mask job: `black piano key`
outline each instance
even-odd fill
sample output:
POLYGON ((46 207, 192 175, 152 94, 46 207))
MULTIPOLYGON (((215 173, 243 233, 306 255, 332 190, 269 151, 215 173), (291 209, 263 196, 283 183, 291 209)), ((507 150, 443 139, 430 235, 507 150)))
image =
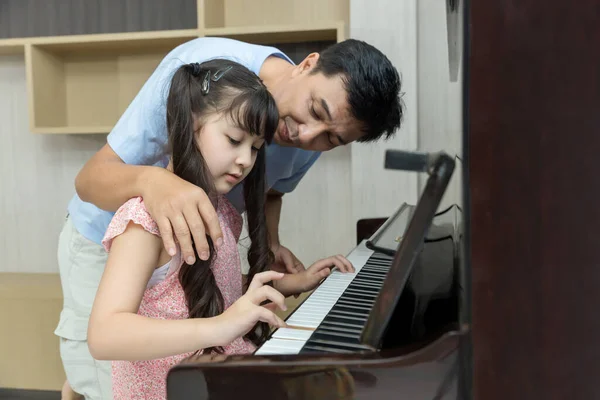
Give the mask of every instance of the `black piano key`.
MULTIPOLYGON (((367 346, 363 345, 359 343, 346 343, 339 341, 334 340, 314 339, 310 338, 306 343, 303 348, 308 347, 320 347, 323 351, 332 352, 336 352, 337 350, 355 352, 368 349, 367 346)), ((301 355, 302 351, 301 349, 300 353, 301 355)))
POLYGON ((327 342, 347 344, 351 344, 360 345, 360 336, 350 335, 344 333, 328 331, 324 330, 321 330, 314 333, 311 337, 309 341, 311 344, 316 343, 322 343, 327 342))
POLYGON ((343 327, 332 325, 326 322, 324 322, 319 326, 318 330, 323 330, 329 332, 339 332, 351 334, 355 335, 360 336, 362 332, 362 329, 355 328, 353 329, 345 326, 343 327))
POLYGON ((300 350, 299 354, 322 353, 355 353, 357 352, 353 349, 339 349, 331 348, 320 345, 306 345, 300 350))
POLYGON ((336 304, 330 311, 330 313, 335 313, 341 315, 346 315, 364 318, 369 315, 369 311, 347 307, 341 305, 337 306, 336 304))
MULTIPOLYGON (((366 269, 368 270, 364 270, 364 274, 376 275, 377 276, 385 279, 387 276, 389 271, 384 271, 376 269, 366 269)), ((363 272, 362 269, 361 272, 363 272)))
POLYGON ((391 261, 384 260, 380 259, 370 259, 364 264, 367 265, 374 265, 385 266, 389 267, 391 265, 391 261))
POLYGON ((348 286, 358 289, 362 289, 367 290, 374 289, 378 292, 381 287, 381 285, 374 284, 372 283, 368 283, 360 281, 361 282, 353 282, 353 284, 348 286))
POLYGON ((382 287, 384 281, 387 279, 387 274, 383 274, 369 273, 370 274, 365 274, 357 276, 354 280, 358 279, 359 283, 361 281, 366 281, 372 283, 377 284, 382 287))
POLYGON ((372 284, 380 286, 380 287, 383 286, 383 282, 385 282, 385 276, 378 276, 374 275, 364 274, 365 275, 360 275, 360 277, 357 276, 355 279, 359 279, 362 281, 367 281, 372 284))
POLYGON ((390 263, 392 262, 393 258, 390 256, 378 253, 373 253, 367 262, 378 261, 386 261, 390 263))
POLYGON ((367 317, 370 313, 371 308, 369 307, 353 306, 349 306, 341 304, 336 304, 332 309, 332 311, 345 312, 347 312, 358 315, 367 315, 367 317))
POLYGON ((374 299, 362 299, 345 297, 339 299, 336 304, 344 305, 349 306, 354 306, 365 307, 371 310, 374 303, 374 299))
POLYGON ((358 274, 354 279, 351 284, 355 283, 356 282, 362 282, 374 284, 381 286, 382 282, 386 279, 387 275, 381 274, 380 275, 374 274, 370 274, 364 273, 366 274, 358 274))
POLYGON ((378 287, 379 288, 381 287, 384 280, 385 279, 371 279, 370 277, 366 276, 357 276, 351 283, 349 286, 360 284, 373 285, 378 287))
POLYGON ((306 345, 310 345, 333 346, 343 346, 343 348, 350 348, 348 349, 358 348, 358 349, 362 348, 359 338, 349 338, 337 335, 333 335, 325 333, 320 332, 316 332, 307 343, 306 345))
POLYGON ((365 270, 361 270, 354 279, 360 278, 361 279, 369 279, 376 280, 378 281, 386 278, 388 273, 387 271, 365 270))
POLYGON ((360 294, 356 294, 356 293, 352 294, 352 296, 349 292, 344 298, 346 300, 354 301, 359 302, 363 304, 372 306, 375 302, 375 298, 370 296, 365 296, 360 294))
POLYGON ((354 321, 365 322, 367 318, 366 316, 351 315, 348 313, 341 312, 332 310, 328 315, 329 316, 342 319, 349 322, 354 321))
POLYGON ((321 324, 326 323, 330 325, 335 326, 342 328, 344 327, 353 329, 357 329, 362 330, 365 324, 361 323, 357 323, 356 321, 348 321, 335 317, 327 317, 321 322, 323 323, 321 324))
POLYGON ((354 288, 350 286, 346 289, 345 293, 351 294, 361 298, 375 298, 378 296, 377 295, 376 291, 369 291, 362 289, 354 288))
POLYGON ((366 266, 362 268, 364 269, 363 270, 375 273, 387 274, 389 272, 389 268, 385 267, 373 266, 366 266))
POLYGON ((373 287, 378 290, 380 289, 383 284, 383 279, 381 280, 369 279, 370 278, 363 276, 362 276, 355 278, 355 280, 348 286, 358 285, 362 285, 366 286, 373 287))
POLYGON ((379 269, 389 271, 391 264, 383 263, 366 263, 363 267, 362 269, 370 269, 368 268, 379 269))

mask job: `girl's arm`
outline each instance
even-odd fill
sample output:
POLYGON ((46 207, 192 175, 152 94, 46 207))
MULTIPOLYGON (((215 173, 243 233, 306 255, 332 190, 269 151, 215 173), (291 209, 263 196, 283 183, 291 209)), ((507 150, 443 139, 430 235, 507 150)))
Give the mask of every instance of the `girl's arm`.
POLYGON ((285 311, 284 297, 274 289, 264 284, 270 281, 280 279, 283 275, 270 270, 255 275, 246 293, 222 314, 209 318, 199 318, 180 320, 164 320, 145 317, 137 314, 146 286, 158 262, 162 244, 160 238, 144 230, 141 226, 130 223, 125 231, 113 239, 107 263, 93 306, 88 329, 88 346, 93 357, 102 360, 129 360, 133 361, 155 359, 191 352, 207 347, 224 346, 251 330, 258 321, 266 322, 275 327, 285 326, 285 323, 268 308, 259 305, 268 300, 285 311))
POLYGON ((216 317, 203 319, 165 320, 149 318, 137 314, 145 288, 158 262, 162 244, 160 238, 148 232, 138 225, 130 223, 125 231, 113 240, 107 263, 93 306, 88 329, 88 346, 93 357, 100 360, 143 360, 160 358, 195 351, 202 348, 227 344, 221 342, 216 317))
POLYGON ((341 255, 336 255, 318 261, 302 272, 294 274, 287 274, 281 279, 274 283, 274 288, 285 296, 295 295, 312 290, 324 279, 330 275, 332 269, 337 267, 340 272, 345 273, 354 273, 355 271, 350 261, 341 255))

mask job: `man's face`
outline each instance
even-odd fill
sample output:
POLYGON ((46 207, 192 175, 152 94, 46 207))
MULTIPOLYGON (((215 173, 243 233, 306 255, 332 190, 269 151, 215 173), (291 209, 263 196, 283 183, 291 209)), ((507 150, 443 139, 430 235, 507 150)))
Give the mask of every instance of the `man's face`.
POLYGON ((308 150, 325 151, 352 142, 362 136, 359 123, 350 116, 347 95, 342 78, 338 76, 326 77, 322 73, 310 74, 318 59, 318 54, 312 54, 295 68, 293 76, 276 96, 277 103, 280 115, 280 121, 274 139, 277 144, 284 146, 297 147, 308 150))

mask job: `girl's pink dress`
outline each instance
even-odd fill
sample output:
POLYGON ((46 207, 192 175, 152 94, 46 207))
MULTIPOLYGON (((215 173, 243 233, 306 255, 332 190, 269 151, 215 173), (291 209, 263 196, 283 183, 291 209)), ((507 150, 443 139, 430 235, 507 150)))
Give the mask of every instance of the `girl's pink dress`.
MULTIPOLYGON (((112 361, 113 399, 139 399, 150 400, 166 398, 166 377, 170 368, 193 353, 189 353, 160 359, 144 361, 112 361)), ((223 235, 223 244, 219 249, 211 267, 217 284, 222 294, 226 309, 242 296, 242 282, 241 265, 237 244, 242 226, 242 217, 224 196, 219 196, 217 211, 223 235)), ((146 289, 137 314, 152 318, 165 319, 186 319, 189 315, 184 293, 178 278, 178 272, 182 262, 179 252, 170 262, 164 280, 146 289)), ((115 214, 108 228, 102 243, 108 252, 113 238, 124 232, 130 221, 141 226, 150 233, 160 236, 158 226, 148 212, 142 199, 138 197, 129 200, 115 214)), ((224 348, 226 354, 244 354, 253 352, 256 346, 241 337, 224 348)))

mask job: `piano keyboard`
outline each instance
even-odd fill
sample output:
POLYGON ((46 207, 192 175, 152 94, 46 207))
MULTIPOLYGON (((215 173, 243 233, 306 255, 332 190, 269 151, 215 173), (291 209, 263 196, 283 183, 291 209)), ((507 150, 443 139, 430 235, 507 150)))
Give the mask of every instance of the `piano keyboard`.
POLYGON ((355 273, 342 273, 336 270, 296 309, 286 321, 289 327, 277 329, 267 341, 256 351, 254 355, 285 354, 294 354, 316 352, 350 353, 371 350, 360 343, 360 335, 392 263, 391 256, 375 253, 365 247, 364 241, 347 256, 355 269, 355 273))

